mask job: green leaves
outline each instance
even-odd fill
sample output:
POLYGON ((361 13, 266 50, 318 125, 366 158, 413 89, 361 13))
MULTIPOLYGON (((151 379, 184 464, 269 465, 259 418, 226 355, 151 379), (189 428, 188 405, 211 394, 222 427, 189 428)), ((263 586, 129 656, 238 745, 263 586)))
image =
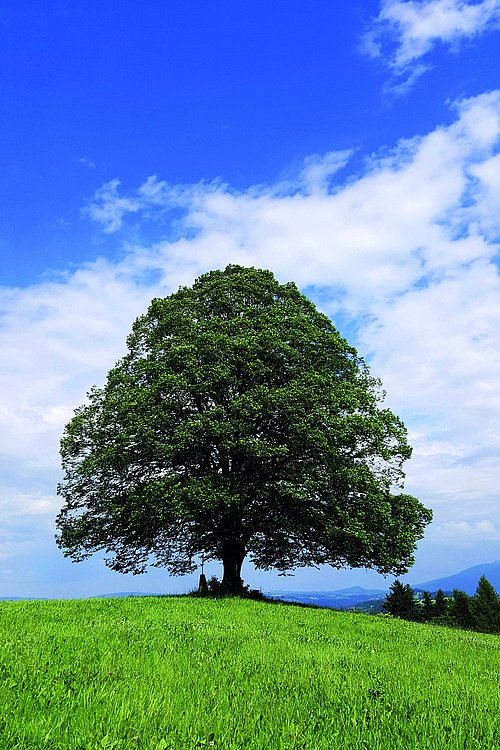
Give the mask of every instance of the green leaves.
POLYGON ((257 567, 285 569, 319 563, 361 565, 387 572, 403 572, 412 561, 412 551, 431 515, 414 497, 391 494, 391 488, 403 486, 402 464, 411 454, 403 422, 381 405, 381 385, 325 316, 291 284, 280 285, 269 271, 230 266, 223 271, 212 271, 167 298, 153 300, 147 313, 136 320, 128 340, 128 354, 110 371, 105 388, 90 391, 88 404, 78 409, 62 437, 61 452, 65 476, 58 493, 67 501, 57 520, 59 546, 77 560, 101 548, 114 555, 108 564, 122 571, 142 569, 149 560, 179 574, 193 568, 193 557, 202 553, 206 559, 221 559, 232 546, 249 554, 257 567))

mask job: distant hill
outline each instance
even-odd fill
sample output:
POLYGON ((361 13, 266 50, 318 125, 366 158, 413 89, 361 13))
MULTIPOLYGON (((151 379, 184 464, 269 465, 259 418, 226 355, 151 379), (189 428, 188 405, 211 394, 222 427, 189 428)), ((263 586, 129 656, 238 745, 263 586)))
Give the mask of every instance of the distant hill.
POLYGON ((496 590, 500 594, 500 561, 496 561, 491 563, 484 563, 464 570, 455 574, 443 578, 435 579, 419 584, 412 584, 413 589, 427 590, 432 593, 440 589, 444 591, 453 591, 453 589, 459 589, 470 595, 474 595, 480 577, 484 575, 496 590))
POLYGON ((310 604, 318 606, 344 610, 356 608, 360 608, 372 610, 374 606, 374 602, 382 600, 385 596, 387 591, 379 589, 364 589, 361 587, 356 586, 334 591, 309 592, 307 591, 273 591, 268 594, 271 598, 289 601, 298 602, 302 604, 310 604))
MULTIPOLYGON (((264 593, 272 598, 338 609, 361 609, 372 611, 377 608, 377 603, 384 599, 389 589, 368 589, 358 586, 354 586, 337 590, 323 591, 297 591, 275 590, 264 593)), ((500 595, 500 560, 490 563, 484 563, 464 570, 449 576, 411 585, 414 590, 426 590, 433 593, 440 589, 446 592, 451 592, 455 589, 460 589, 470 595, 474 595, 480 577, 484 575, 500 595)), ((89 598, 114 598, 148 596, 166 596, 166 594, 145 592, 116 592, 94 596, 89 598)), ((0 597, 0 601, 15 600, 45 599, 41 597, 0 597)))
POLYGON ((323 591, 319 592, 302 591, 274 590, 268 594, 275 596, 281 595, 292 595, 303 596, 320 595, 326 597, 338 598, 353 596, 362 596, 366 598, 373 597, 386 594, 388 589, 368 589, 359 586, 355 586, 336 590, 323 591))
MULTIPOLYGON (((361 609, 367 611, 377 611, 380 607, 380 603, 385 597, 389 590, 375 589, 367 589, 357 586, 332 591, 286 591, 282 590, 269 592, 269 596, 278 599, 343 610, 352 609, 361 609)), ((440 589, 446 592, 451 592, 455 589, 460 589, 470 595, 475 593, 479 579, 484 574, 500 595, 500 560, 492 563, 485 563, 472 567, 449 576, 417 584, 411 584, 413 590, 426 590, 433 593, 440 589)))

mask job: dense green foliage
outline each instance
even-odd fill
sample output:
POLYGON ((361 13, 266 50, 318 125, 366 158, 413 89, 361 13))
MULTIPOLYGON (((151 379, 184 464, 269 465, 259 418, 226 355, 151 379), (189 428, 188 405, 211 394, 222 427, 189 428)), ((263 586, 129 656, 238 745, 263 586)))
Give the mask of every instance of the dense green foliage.
POLYGON ((407 620, 431 622, 495 634, 500 634, 500 600, 498 594, 486 577, 482 576, 478 583, 476 593, 471 597, 461 590, 454 590, 453 597, 447 597, 441 589, 436 592, 433 599, 430 592, 424 591, 421 598, 415 596, 413 591, 409 584, 402 585, 398 580, 394 581, 382 605, 383 610, 396 617, 407 620))
POLYGON ((500 746, 500 696, 498 690, 499 639, 494 636, 407 622, 396 619, 235 599, 135 598, 63 602, 0 602, 0 750, 16 750, 268 750, 460 750, 476 748, 491 750, 500 746))
POLYGON ((129 352, 109 373, 105 387, 90 391, 88 404, 80 408, 67 426, 60 446, 65 476, 58 490, 66 502, 57 520, 59 546, 78 562, 99 549, 111 553, 106 564, 122 572, 142 572, 149 563, 166 567, 175 575, 195 570, 198 558, 222 560, 226 589, 241 590, 241 565, 247 554, 257 568, 287 570, 300 566, 320 565, 372 567, 382 572, 404 573, 412 563, 414 548, 432 514, 413 497, 401 492, 404 476, 401 466, 411 453, 403 423, 388 409, 382 408, 380 383, 371 376, 364 362, 339 334, 333 325, 292 283, 279 284, 270 272, 230 265, 223 271, 212 271, 166 298, 153 300, 147 313, 136 320, 127 342, 129 352))

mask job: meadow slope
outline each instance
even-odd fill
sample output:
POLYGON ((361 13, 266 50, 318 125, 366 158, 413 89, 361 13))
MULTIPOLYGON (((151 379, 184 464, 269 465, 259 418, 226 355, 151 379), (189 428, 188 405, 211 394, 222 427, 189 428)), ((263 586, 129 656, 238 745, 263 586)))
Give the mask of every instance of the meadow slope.
POLYGON ((364 615, 254 601, 159 597, 99 600, 0 602, 0 750, 209 750, 298 750, 500 750, 500 637, 364 615))

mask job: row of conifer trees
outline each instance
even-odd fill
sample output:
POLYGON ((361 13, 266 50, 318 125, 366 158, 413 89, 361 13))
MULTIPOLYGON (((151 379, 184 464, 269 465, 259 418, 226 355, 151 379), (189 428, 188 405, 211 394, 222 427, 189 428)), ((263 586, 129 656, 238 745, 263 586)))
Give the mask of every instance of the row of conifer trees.
POLYGON ((471 597, 461 590, 455 589, 452 596, 446 595, 440 588, 434 595, 427 591, 415 593, 409 584, 403 584, 397 580, 391 585, 389 593, 383 602, 382 609, 393 616, 408 620, 441 624, 488 633, 500 633, 500 599, 494 588, 484 575, 479 580, 475 594, 471 597))

